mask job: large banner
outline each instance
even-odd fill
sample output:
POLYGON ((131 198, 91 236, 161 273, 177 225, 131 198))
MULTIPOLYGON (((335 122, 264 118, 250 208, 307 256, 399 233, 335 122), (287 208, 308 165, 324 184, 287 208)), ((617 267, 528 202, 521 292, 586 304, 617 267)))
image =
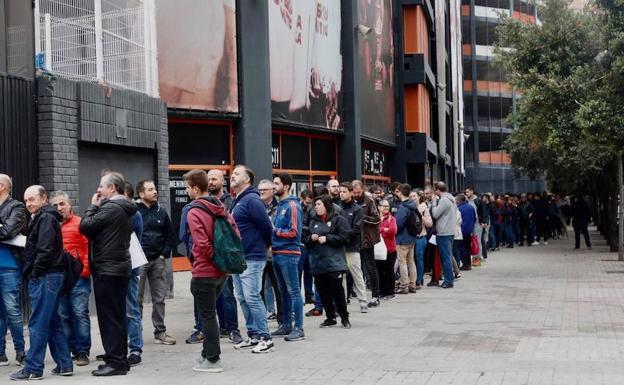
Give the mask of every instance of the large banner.
POLYGON ((270 77, 272 109, 273 119, 334 130, 342 129, 342 57, 340 49, 341 21, 340 0, 267 0, 269 7, 270 77))
POLYGON ((226 112, 239 112, 238 99, 235 0, 182 0, 170 1, 156 1, 157 35, 160 96, 169 107, 226 112))
POLYGON ((357 78, 359 89, 358 99, 360 104, 362 134, 369 137, 379 139, 388 142, 395 143, 394 47, 392 24, 392 0, 358 0, 358 21, 361 31, 358 36, 358 48, 359 62, 357 78), (371 29, 365 34, 367 28, 371 29))

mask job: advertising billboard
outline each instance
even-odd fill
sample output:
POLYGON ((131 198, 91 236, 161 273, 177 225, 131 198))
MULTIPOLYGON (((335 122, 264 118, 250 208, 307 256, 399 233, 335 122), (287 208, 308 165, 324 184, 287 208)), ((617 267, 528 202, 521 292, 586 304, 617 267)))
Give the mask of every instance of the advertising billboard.
POLYGON ((358 26, 360 31, 358 37, 358 53, 359 61, 357 79, 359 90, 358 99, 360 104, 362 133, 365 136, 391 143, 395 143, 394 46, 392 24, 392 0, 358 0, 358 26))
POLYGON ((341 21, 340 1, 332 0, 267 0, 269 8, 270 77, 272 113, 275 120, 333 130, 342 129, 342 57, 340 49, 341 21))
POLYGON ((178 0, 176 1, 156 1, 156 15, 160 97, 169 107, 235 113, 239 111, 237 76, 236 17, 235 0, 178 0))

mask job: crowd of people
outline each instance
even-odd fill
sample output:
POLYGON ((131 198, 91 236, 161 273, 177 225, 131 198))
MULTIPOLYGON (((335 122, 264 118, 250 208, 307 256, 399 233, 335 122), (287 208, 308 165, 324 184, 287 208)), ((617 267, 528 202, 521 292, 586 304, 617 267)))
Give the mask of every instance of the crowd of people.
POLYGON ((106 172, 82 218, 75 214, 69 194, 61 191, 48 192, 38 184, 25 190, 23 203, 11 197, 12 183, 10 177, 0 173, 0 337, 0 365, 8 365, 5 336, 10 329, 20 370, 9 377, 14 380, 41 379, 48 345, 55 364, 52 375, 71 376, 75 366, 89 365, 91 352, 90 296, 93 291, 104 353, 95 358, 104 362, 91 372, 95 376, 125 375, 142 361, 143 336, 142 323, 145 282, 150 282, 154 343, 169 345, 177 343, 165 326, 166 273, 165 260, 170 258, 179 240, 184 243, 192 266, 190 288, 194 301, 194 330, 184 342, 203 346, 192 370, 203 372, 222 372, 220 338, 230 339, 235 349, 260 354, 274 351, 276 337, 289 342, 305 340, 304 324, 310 325, 312 317, 323 317, 316 324, 322 328, 338 326, 351 329, 350 304, 363 313, 382 307, 383 302, 429 287, 453 288, 463 272, 479 266, 489 253, 504 247, 546 245, 550 238, 567 237, 567 225, 572 219, 577 249, 583 234, 587 247, 591 247, 587 227, 590 217, 588 205, 580 196, 569 199, 547 194, 477 195, 471 187, 453 196, 442 181, 419 190, 404 183, 392 183, 387 194, 377 184, 368 188, 360 181, 330 180, 327 185, 292 195, 293 179, 284 172, 255 184, 255 173, 245 165, 235 166, 230 177, 231 196, 227 190, 222 170, 192 170, 182 176, 191 202, 182 209, 178 235, 166 210, 159 205, 155 181, 141 180, 134 189, 118 172, 106 172), (238 274, 225 274, 216 263, 216 238, 229 228, 241 245, 246 267, 238 274), (20 296, 22 281, 27 287, 31 310, 28 325, 31 345, 26 353, 23 331, 20 296), (67 255, 81 262, 82 271, 75 285, 66 290, 67 255), (147 262, 134 268, 130 250, 135 237, 147 262), (239 307, 245 320, 246 334, 239 329, 239 307), (16 241, 22 235, 26 236, 24 245, 16 241), (304 313, 306 303, 313 306, 304 313))

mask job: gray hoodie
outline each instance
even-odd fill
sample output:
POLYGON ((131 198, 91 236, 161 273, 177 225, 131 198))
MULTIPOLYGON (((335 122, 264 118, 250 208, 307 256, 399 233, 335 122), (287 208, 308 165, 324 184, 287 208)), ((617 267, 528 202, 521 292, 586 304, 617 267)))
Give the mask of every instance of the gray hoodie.
POLYGON ((432 215, 436 222, 436 234, 439 236, 455 236, 455 228, 457 224, 456 209, 455 198, 449 193, 444 193, 437 201, 437 202, 432 208, 432 215))

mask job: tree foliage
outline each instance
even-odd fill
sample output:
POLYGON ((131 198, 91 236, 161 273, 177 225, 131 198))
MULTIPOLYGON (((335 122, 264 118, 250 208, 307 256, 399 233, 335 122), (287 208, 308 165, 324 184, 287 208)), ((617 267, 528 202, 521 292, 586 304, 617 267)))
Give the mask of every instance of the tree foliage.
POLYGON ((624 150, 624 0, 598 0, 584 12, 570 10, 566 0, 543 0, 538 6, 539 24, 524 23, 509 17, 503 18, 498 28, 499 42, 496 50, 498 62, 506 69, 508 80, 521 96, 514 111, 508 119, 516 128, 503 146, 511 155, 515 169, 534 177, 544 173, 550 183, 574 190, 594 179, 624 150))

